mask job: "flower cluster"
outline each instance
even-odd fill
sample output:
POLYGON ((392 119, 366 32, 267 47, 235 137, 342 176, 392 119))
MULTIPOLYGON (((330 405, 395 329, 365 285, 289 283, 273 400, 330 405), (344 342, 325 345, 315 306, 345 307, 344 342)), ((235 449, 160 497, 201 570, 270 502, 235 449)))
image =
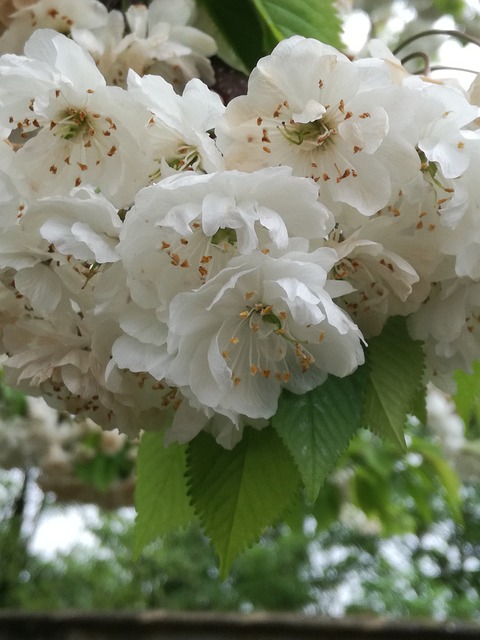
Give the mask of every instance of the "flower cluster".
MULTIPOLYGON (((283 388, 300 395, 321 385, 328 375, 347 377, 363 364, 369 338, 379 334, 390 315, 407 315, 411 336, 424 342, 429 378, 443 381, 457 368, 467 370, 480 354, 480 208, 478 108, 468 94, 454 86, 407 74, 397 60, 376 42, 371 57, 353 61, 326 44, 296 36, 282 42, 259 63, 249 78, 248 92, 226 105, 201 80, 214 47, 188 23, 188 9, 168 29, 160 16, 170 3, 154 0, 148 11, 134 6, 127 12, 131 33, 119 41, 114 11, 100 19, 98 2, 91 0, 65 36, 51 29, 37 29, 25 44, 24 55, 6 54, 0 58, 0 203, 0 334, 9 384, 43 396, 51 404, 128 433, 169 424, 168 441, 189 442, 201 429, 211 432, 223 446, 233 447, 247 424, 261 429, 275 413, 283 388), (171 62, 174 49, 185 89, 177 94, 167 73, 152 75, 171 62)), ((47 4, 42 1, 18 11, 3 40, 17 28, 27 35, 47 4)), ((77 4, 56 0, 56 20, 77 4)))
POLYGON ((146 73, 162 75, 180 92, 190 78, 199 77, 208 84, 214 83, 214 75, 209 59, 217 50, 214 39, 195 27, 196 15, 196 4, 194 0, 152 0, 148 7, 144 4, 132 4, 124 14, 116 10, 108 11, 104 4, 97 0, 0 0, 0 31, 0 53, 10 53, 21 54, 27 40, 36 30, 46 28, 53 29, 70 37, 90 53, 109 84, 125 86, 128 71, 131 67, 142 76, 146 73))

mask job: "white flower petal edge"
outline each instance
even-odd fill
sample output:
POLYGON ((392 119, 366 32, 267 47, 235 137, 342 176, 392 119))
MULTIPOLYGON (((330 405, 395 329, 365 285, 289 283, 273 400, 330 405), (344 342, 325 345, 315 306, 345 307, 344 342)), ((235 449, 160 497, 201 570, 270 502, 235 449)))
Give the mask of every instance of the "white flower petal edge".
MULTIPOLYGON (((196 291, 178 294, 172 301, 170 309, 168 347, 173 359, 165 376, 172 385, 188 387, 200 403, 217 411, 230 411, 252 418, 269 418, 276 412, 278 397, 283 387, 297 393, 303 393, 321 384, 329 373, 340 376, 351 374, 364 360, 360 332, 347 315, 335 304, 325 288, 327 272, 325 266, 332 266, 338 256, 332 249, 322 248, 311 254, 292 253, 276 259, 262 253, 232 259, 229 266, 196 291)), ((352 290, 344 282, 343 293, 352 290)))
POLYGON ((247 95, 238 97, 230 102, 217 130, 218 144, 224 154, 227 167, 253 171, 265 166, 290 165, 295 175, 312 177, 318 184, 320 194, 324 202, 343 202, 354 206, 364 215, 371 215, 386 204, 399 181, 414 178, 420 164, 403 112, 409 112, 411 102, 417 92, 393 83, 389 66, 381 60, 371 61, 366 64, 351 62, 344 55, 317 41, 296 36, 280 43, 270 55, 260 60, 250 76, 247 95))

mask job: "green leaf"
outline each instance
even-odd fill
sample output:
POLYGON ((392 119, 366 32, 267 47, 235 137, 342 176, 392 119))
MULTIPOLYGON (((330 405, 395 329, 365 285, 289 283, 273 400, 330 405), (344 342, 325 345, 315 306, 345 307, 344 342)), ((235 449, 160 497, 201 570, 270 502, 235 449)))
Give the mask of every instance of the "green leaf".
POLYGON ((272 419, 272 424, 281 437, 296 463, 304 483, 309 501, 315 501, 326 476, 342 453, 347 447, 352 437, 362 425, 364 397, 368 374, 365 367, 361 367, 353 374, 344 378, 329 376, 324 384, 309 392, 301 395, 285 392, 281 395, 277 412, 272 419))
POLYGON ((333 0, 252 0, 263 22, 265 43, 268 48, 282 40, 296 34, 306 37, 314 38, 338 48, 342 48, 341 34, 342 30, 340 19, 334 6, 333 0))
POLYGON ((263 46, 263 29, 257 13, 250 0, 237 0, 233 2, 222 0, 198 0, 200 6, 204 8, 237 56, 248 69, 252 69, 260 58, 267 53, 263 46))
POLYGON ((458 521, 462 519, 462 500, 460 492, 461 484, 459 477, 455 471, 446 460, 439 447, 423 438, 414 437, 408 451, 420 453, 423 458, 424 464, 430 467, 440 481, 445 493, 445 499, 452 512, 453 517, 458 521))
POLYGON ((220 574, 225 577, 235 557, 247 546, 257 540, 265 528, 275 522, 288 508, 298 489, 299 477, 293 460, 274 430, 270 426, 258 432, 250 427, 245 429, 242 440, 233 450, 222 449, 207 433, 200 433, 189 445, 187 457, 189 486, 192 501, 207 534, 212 541, 220 558, 220 574))
POLYGON ((137 513, 135 535, 134 557, 137 557, 145 546, 157 538, 174 529, 186 525, 194 519, 194 513, 188 499, 185 475, 186 466, 185 457, 185 447, 174 443, 165 448, 163 441, 163 434, 145 432, 142 436, 137 458, 137 477, 135 499, 137 513))
POLYGON ((0 416, 6 419, 8 425, 8 419, 17 416, 27 416, 28 412, 28 408, 27 399, 24 393, 13 389, 6 385, 3 381, 4 374, 2 370, 0 370, 0 416))
POLYGON ((106 491, 114 481, 122 478, 126 478, 132 469, 132 461, 128 459, 126 455, 107 455, 101 452, 97 452, 93 458, 85 461, 76 463, 74 467, 74 472, 77 477, 86 483, 90 484, 100 491, 106 491))
POLYGON ((454 397, 454 401, 456 406, 457 411, 467 427, 470 424, 472 416, 476 416, 478 422, 480 425, 480 362, 476 361, 473 365, 473 373, 468 373, 461 371, 456 372, 454 378, 457 387, 457 391, 454 397))
POLYGON ((418 388, 414 396, 412 404, 409 409, 409 413, 414 416, 419 420, 421 424, 425 425, 427 422, 427 414, 426 401, 427 391, 426 386, 422 384, 418 388))
POLYGON ((364 425, 379 435, 397 444, 401 449, 405 449, 404 428, 407 414, 412 408, 419 389, 422 385, 423 367, 424 358, 421 343, 412 340, 408 335, 405 318, 396 316, 389 319, 380 336, 370 340, 367 352, 367 360, 370 370, 370 383, 366 399, 364 425))
POLYGON ((326 530, 330 526, 338 521, 342 504, 344 500, 344 496, 342 494, 342 490, 338 484, 331 483, 327 481, 322 487, 318 497, 312 509, 312 514, 316 519, 319 530, 326 530))
POLYGON ((333 0, 237 0, 233 3, 222 0, 198 0, 200 7, 205 10, 235 54, 248 69, 252 69, 260 58, 268 54, 282 40, 295 34, 315 38, 338 48, 343 46, 340 35, 342 30, 340 19, 335 9, 333 0))
POLYGON ((433 0, 433 4, 435 8, 441 15, 448 14, 452 15, 455 19, 461 20, 466 6, 465 0, 433 0))

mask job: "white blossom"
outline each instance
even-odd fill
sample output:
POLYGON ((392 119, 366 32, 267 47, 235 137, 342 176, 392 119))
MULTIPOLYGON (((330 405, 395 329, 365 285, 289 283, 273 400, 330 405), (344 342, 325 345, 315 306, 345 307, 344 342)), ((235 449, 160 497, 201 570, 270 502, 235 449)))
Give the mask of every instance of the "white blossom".
MULTIPOLYGON (((119 37, 118 29, 104 30, 103 34, 98 34, 95 49, 92 53, 98 60, 99 65, 109 84, 125 86, 128 69, 132 69, 140 75, 151 74, 163 76, 177 91, 181 92, 188 81, 193 78, 199 78, 208 84, 212 84, 214 79, 213 71, 209 59, 216 51, 215 41, 207 34, 192 26, 195 16, 195 3, 191 0, 153 0, 148 7, 144 4, 132 4, 125 13, 129 31, 128 35, 119 37), (102 46, 101 37, 105 39, 107 44, 102 46), (115 43, 115 32, 118 36, 115 43)), ((76 38, 87 45, 92 39, 85 33, 77 33, 76 38)))
MULTIPOLYGON (((22 53, 25 43, 36 30, 44 28, 52 29, 69 36, 74 28, 90 28, 99 27, 106 23, 108 12, 104 4, 97 0, 45 0, 33 0, 29 2, 18 3, 25 5, 20 7, 12 16, 8 27, 5 32, 0 38, 0 53, 22 53)), ((16 5, 19 0, 15 0, 16 5)))
POLYGON ((146 157, 140 145, 149 115, 123 89, 105 86, 105 81, 88 54, 71 40, 50 30, 41 30, 34 33, 25 48, 26 57, 4 56, 0 59, 0 70, 5 87, 0 110, 0 122, 11 131, 19 129, 24 143, 16 153, 16 169, 22 172, 29 184, 32 198, 67 192, 83 184, 90 184, 98 188, 118 206, 130 205, 136 191, 146 182, 146 157), (33 84, 28 79, 39 76, 33 84))
POLYGON ((253 418, 270 418, 275 412, 280 391, 284 387, 296 393, 303 393, 321 384, 329 373, 340 376, 349 375, 363 360, 360 332, 348 317, 333 301, 328 291, 332 288, 336 294, 348 292, 349 288, 345 283, 326 283, 327 269, 332 266, 337 257, 334 251, 324 248, 310 254, 291 253, 277 259, 261 253, 232 259, 230 265, 196 291, 177 294, 170 306, 168 346, 173 358, 165 378, 178 387, 188 386, 200 403, 215 410, 231 411, 253 418))
POLYGON ((231 101, 217 131, 219 146, 225 155, 227 167, 253 171, 261 167, 283 164, 292 166, 295 174, 311 177, 317 181, 321 198, 350 204, 366 215, 371 215, 386 204, 391 196, 393 187, 411 179, 419 169, 419 161, 408 129, 415 101, 413 92, 392 83, 388 66, 379 61, 374 65, 356 64, 332 48, 317 41, 296 36, 279 43, 270 56, 261 59, 250 76, 247 96, 241 96, 231 101))
POLYGON ((212 172, 223 169, 223 159, 210 134, 216 127, 224 108, 219 96, 209 90, 207 86, 198 79, 193 79, 188 82, 181 96, 177 94, 169 83, 159 76, 148 75, 141 78, 131 69, 128 76, 128 93, 148 108, 152 115, 148 125, 149 148, 157 166, 152 170, 153 178, 161 175, 162 161, 170 167, 178 171, 193 170, 212 172))

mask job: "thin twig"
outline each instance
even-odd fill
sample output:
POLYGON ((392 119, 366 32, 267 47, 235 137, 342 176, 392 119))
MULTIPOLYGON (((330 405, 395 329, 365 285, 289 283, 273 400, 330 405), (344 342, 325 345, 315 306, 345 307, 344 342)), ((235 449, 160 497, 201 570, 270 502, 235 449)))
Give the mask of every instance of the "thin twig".
POLYGON ((449 70, 455 71, 459 71, 469 73, 476 75, 480 74, 480 71, 459 67, 444 65, 435 65, 431 67, 430 66, 430 71, 449 70))
POLYGON ((431 71, 430 62, 429 56, 423 52, 420 51, 409 54, 401 60, 402 65, 409 61, 413 59, 420 58, 424 61, 424 68, 420 71, 415 73, 421 73, 424 75, 429 75, 430 71, 431 71))
POLYGON ((472 43, 480 47, 480 40, 474 37, 457 30, 430 29, 423 31, 408 38, 399 44, 393 51, 395 55, 402 49, 412 42, 423 37, 438 35, 446 35, 468 43, 472 43))

